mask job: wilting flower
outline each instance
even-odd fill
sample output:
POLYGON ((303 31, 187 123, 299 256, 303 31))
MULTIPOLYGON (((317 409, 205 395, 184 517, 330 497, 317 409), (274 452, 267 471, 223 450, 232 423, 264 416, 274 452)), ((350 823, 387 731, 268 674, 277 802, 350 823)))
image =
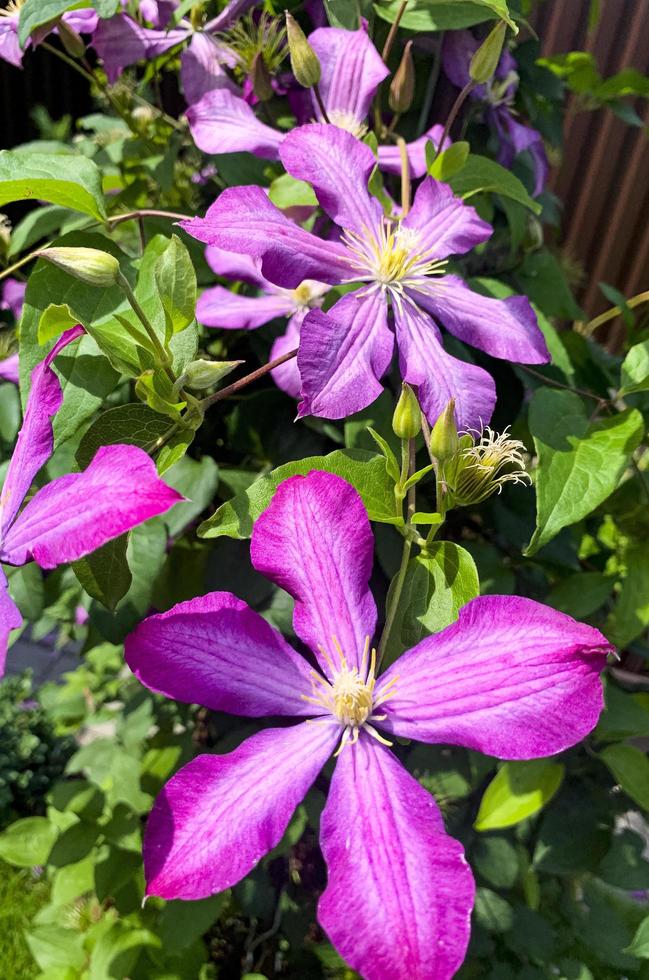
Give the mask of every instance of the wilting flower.
MULTIPOLYGON (((32 39, 27 40, 24 49, 20 47, 18 36, 18 28, 20 12, 23 0, 10 0, 6 7, 0 9, 0 58, 16 67, 21 67, 24 51, 32 45, 32 39)), ((65 12, 60 19, 70 28, 78 33, 92 33, 97 27, 99 18, 97 12, 89 8, 84 8, 65 12)), ((36 33, 34 43, 41 41, 50 33, 56 30, 56 24, 51 24, 40 28, 36 33)))
MULTIPOLYGON (((319 59, 322 71, 319 89, 329 122, 361 138, 367 131, 367 119, 374 93, 390 72, 368 36, 367 28, 364 23, 356 32, 335 28, 318 28, 309 35, 308 40, 319 59)), ((268 160, 281 158, 280 149, 285 133, 263 123, 244 99, 228 88, 221 86, 206 93, 198 103, 190 105, 187 116, 194 141, 201 150, 211 153, 249 151, 268 160)), ((444 128, 436 125, 408 146, 408 156, 412 176, 419 177, 426 173, 425 146, 430 139, 437 146, 444 128)), ((385 145, 378 148, 379 165, 385 171, 399 174, 401 163, 397 145, 385 145)), ((305 103, 300 104, 301 121, 325 121, 313 92, 304 92, 305 103)))
MULTIPOLYGON (((229 329, 254 329, 278 317, 288 317, 286 332, 274 341, 270 357, 274 359, 298 347, 301 325, 309 310, 320 306, 329 286, 313 280, 305 280, 292 290, 274 285, 262 276, 260 260, 227 252, 214 247, 208 247, 205 254, 207 262, 215 273, 228 279, 241 281, 258 288, 262 294, 254 297, 237 294, 221 286, 205 289, 198 301, 196 315, 199 322, 207 326, 229 329)), ((272 375, 278 386, 294 397, 299 397, 301 384, 296 359, 294 358, 273 370, 272 375)))
POLYGON ((359 288, 346 294, 326 313, 312 309, 303 322, 298 361, 302 385, 300 413, 334 418, 345 417, 369 405, 382 391, 380 380, 392 361, 394 338, 388 323, 388 300, 391 304, 403 380, 418 386, 419 401, 430 420, 435 421, 451 398, 455 398, 458 428, 466 430, 488 423, 495 403, 495 385, 487 371, 445 353, 435 318, 463 341, 500 358, 523 363, 544 363, 550 358, 528 298, 519 296, 501 300, 474 294, 458 276, 445 274, 447 256, 466 252, 491 236, 492 228, 446 186, 427 176, 418 187, 411 212, 404 219, 386 218, 379 202, 367 191, 367 182, 376 161, 370 148, 339 127, 315 124, 301 127, 286 136, 279 151, 282 163, 291 176, 311 183, 323 209, 343 230, 340 240, 322 240, 294 224, 271 203, 260 186, 226 188, 204 217, 182 223, 185 230, 203 242, 260 259, 263 276, 281 287, 294 288, 308 278, 331 284, 359 283, 359 288))
MULTIPOLYGON (((474 87, 469 97, 485 104, 484 114, 486 123, 493 129, 499 141, 497 160, 509 169, 518 154, 528 151, 532 162, 535 183, 534 194, 538 195, 543 191, 548 172, 548 163, 541 134, 536 130, 518 121, 513 104, 518 85, 515 59, 508 50, 504 49, 494 76, 488 83, 474 87)), ((446 75, 454 85, 463 88, 469 80, 469 67, 472 57, 481 44, 468 30, 446 32, 442 47, 442 63, 446 75)))
MULTIPOLYGON (((36 492, 21 510, 34 478, 53 453, 52 418, 61 406, 63 396, 59 380, 50 365, 60 350, 83 334, 83 327, 75 327, 63 334, 47 356, 32 372, 32 383, 22 426, 0 495, 0 561, 17 567, 33 560, 46 570, 76 560, 146 520, 164 512, 183 497, 158 478, 154 463, 142 449, 128 445, 111 445, 100 448, 86 470, 57 478, 36 492)), ((22 624, 21 616, 8 591, 6 577, 0 569, 0 673, 3 668, 9 632, 22 624)))
POLYGON ((530 759, 560 752, 584 738, 595 726, 603 704, 599 675, 610 647, 599 631, 529 599, 506 596, 481 596, 462 608, 459 622, 417 644, 381 675, 371 643, 378 615, 368 584, 372 566, 373 539, 367 515, 358 493, 340 477, 317 471, 285 481, 254 528, 250 553, 254 567, 295 598, 294 629, 319 666, 315 670, 268 622, 229 592, 210 593, 145 619, 126 640, 126 660, 147 687, 178 700, 249 717, 281 716, 305 719, 292 726, 268 728, 252 736, 227 755, 199 755, 172 778, 157 799, 147 825, 143 849, 148 895, 195 900, 236 884, 281 840, 292 814, 332 754, 338 756, 320 826, 320 839, 329 882, 319 901, 318 919, 340 955, 367 980, 448 980, 458 969, 466 949, 475 886, 460 843, 447 835, 434 798, 405 770, 389 748, 394 737, 465 746, 503 759, 530 759))
POLYGON ((441 471, 446 488, 448 507, 475 506, 496 493, 500 493, 506 483, 531 483, 531 479, 525 468, 525 463, 522 453, 525 447, 523 443, 510 437, 508 430, 498 434, 488 426, 479 433, 467 433, 460 438, 458 451, 442 464, 441 471))

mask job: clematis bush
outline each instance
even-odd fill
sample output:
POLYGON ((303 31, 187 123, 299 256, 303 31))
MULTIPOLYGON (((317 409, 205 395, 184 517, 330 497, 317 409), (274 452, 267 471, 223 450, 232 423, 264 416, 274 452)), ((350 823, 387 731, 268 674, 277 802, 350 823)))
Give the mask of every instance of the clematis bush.
POLYGON ((12 943, 0 942, 0 975, 51 980, 306 980, 473 980, 614 980, 649 977, 649 560, 647 556, 649 373, 646 292, 632 298, 603 283, 602 312, 580 308, 575 266, 561 250, 560 203, 548 183, 563 159, 563 114, 603 106, 632 124, 649 82, 633 69, 603 79, 591 54, 540 55, 533 0, 298 2, 135 0, 89 4, 24 0, 0 12, 0 59, 29 73, 35 49, 93 101, 93 112, 70 122, 40 111, 38 139, 0 152, 0 647, 6 732, 0 745, 0 910, 12 943))

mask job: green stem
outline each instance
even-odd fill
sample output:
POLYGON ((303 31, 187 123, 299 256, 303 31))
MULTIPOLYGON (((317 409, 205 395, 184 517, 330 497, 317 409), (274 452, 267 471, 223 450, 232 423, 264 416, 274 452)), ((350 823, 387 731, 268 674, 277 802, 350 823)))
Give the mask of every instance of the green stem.
POLYGON ((49 247, 52 243, 50 242, 45 245, 41 245, 38 249, 28 254, 10 266, 0 272, 0 280, 10 275, 33 259, 36 258, 42 249, 49 247))
POLYGON ((130 220, 137 220, 148 217, 164 217, 173 220, 191 220, 191 216, 176 212, 154 209, 144 209, 114 216, 109 218, 107 223, 111 229, 121 223, 130 220))
POLYGON ((475 86, 476 83, 470 80, 464 87, 458 95, 451 109, 445 124, 443 132, 433 159, 436 159, 442 150, 444 144, 450 133, 451 128, 456 118, 461 107, 468 96, 475 86))
MULTIPOLYGON (((621 307, 616 306, 601 314, 585 324, 584 330, 588 336, 598 328, 598 327, 620 315, 623 311, 621 307)), ((631 309, 646 302, 649 302, 649 291, 645 291, 630 298, 626 302, 626 306, 631 309)))
POLYGON ((118 278, 117 285, 121 288, 133 310, 143 326, 156 352, 160 365, 164 368, 172 383, 176 380, 170 368, 171 361, 167 352, 164 348, 157 334, 136 297, 128 281, 120 271, 118 278))
POLYGON ((398 137, 397 142, 400 154, 401 168, 401 192, 402 216, 406 217, 410 211, 411 197, 411 189, 410 168, 407 150, 407 145, 403 137, 398 137))
POLYGON ((396 16, 392 24, 381 54, 382 59, 386 64, 392 49, 401 20, 405 12, 407 6, 408 0, 402 0, 402 1, 396 16))

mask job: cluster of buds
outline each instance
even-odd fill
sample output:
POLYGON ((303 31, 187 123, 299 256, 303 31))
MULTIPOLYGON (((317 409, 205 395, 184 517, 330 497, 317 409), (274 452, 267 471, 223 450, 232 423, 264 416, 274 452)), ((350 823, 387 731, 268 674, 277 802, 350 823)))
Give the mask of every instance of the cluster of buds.
POLYGON ((525 468, 523 453, 525 448, 523 443, 510 437, 508 429, 499 434, 487 426, 481 432, 458 434, 454 416, 454 402, 450 401, 432 429, 430 441, 430 451, 435 460, 438 480, 444 494, 444 509, 477 505, 501 490, 506 483, 531 483, 531 479, 525 468))

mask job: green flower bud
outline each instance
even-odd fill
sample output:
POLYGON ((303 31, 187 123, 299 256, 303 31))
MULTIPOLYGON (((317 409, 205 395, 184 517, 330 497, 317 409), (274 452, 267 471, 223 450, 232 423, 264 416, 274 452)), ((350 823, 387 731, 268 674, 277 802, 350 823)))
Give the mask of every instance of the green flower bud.
POLYGON ((403 383, 401 393, 393 415, 392 426, 395 435, 401 439, 411 439, 416 437, 421 428, 421 410, 416 396, 413 390, 407 383, 403 383))
POLYGON ((218 383, 239 365, 244 362, 240 360, 230 361, 212 361, 204 359, 198 359, 189 363, 184 370, 182 380, 187 387, 195 389, 203 389, 208 388, 218 383))
POLYGON ((62 19, 58 21, 57 29, 60 40, 68 54, 72 57, 79 59, 83 57, 86 50, 86 46, 81 36, 62 19))
POLYGON ((250 73, 250 77, 252 84, 254 93, 261 102, 265 102, 271 99, 274 94, 270 73, 264 60, 262 52, 257 52, 253 58, 250 73))
POLYGON ((398 68, 391 81, 389 89, 389 107, 395 113, 401 114, 407 112, 413 102, 415 83, 415 72, 414 63, 411 52, 413 41, 408 41, 405 47, 401 61, 398 68))
POLYGON ((44 249, 36 254, 62 269, 70 275, 91 286, 100 287, 108 287, 117 283, 120 275, 120 267, 119 262, 115 256, 97 249, 81 247, 54 247, 44 249))
POLYGON ((318 58, 298 23, 289 12, 285 10, 287 37, 291 66, 295 77, 299 84, 306 88, 311 88, 319 83, 321 75, 321 66, 318 58))
POLYGON ((475 53, 470 61, 469 73, 471 80, 477 84, 484 84, 492 78, 499 62, 501 54, 507 26, 504 21, 500 21, 492 30, 475 53))
POLYGON ((435 423, 432 429, 429 444, 431 455, 440 463, 450 459, 457 453, 460 447, 460 442, 455 421, 455 402, 452 398, 435 423))

